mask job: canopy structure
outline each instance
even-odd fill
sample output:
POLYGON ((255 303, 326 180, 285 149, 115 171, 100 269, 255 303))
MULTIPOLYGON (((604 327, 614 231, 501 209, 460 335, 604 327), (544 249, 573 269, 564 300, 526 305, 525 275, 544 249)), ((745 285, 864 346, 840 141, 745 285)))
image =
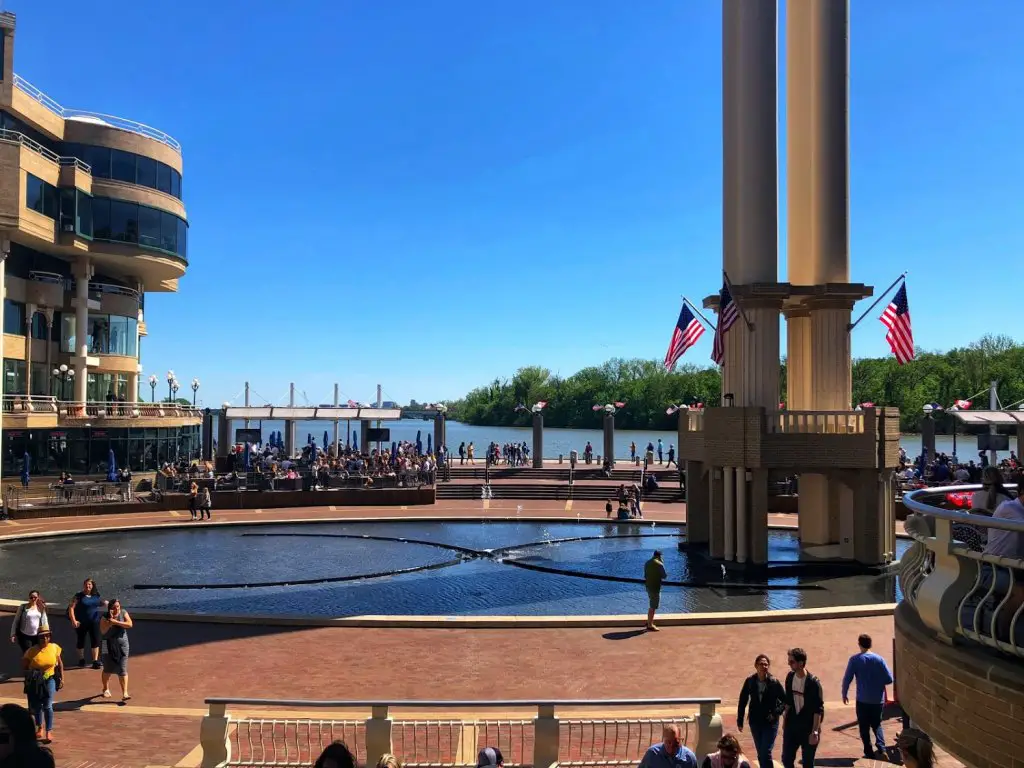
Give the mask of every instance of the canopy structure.
POLYGON ((1018 427, 1024 425, 1024 411, 976 410, 951 410, 947 411, 963 424, 978 426, 1003 426, 1018 427))
POLYGON ((253 406, 231 406, 225 409, 225 417, 230 420, 266 420, 311 421, 322 420, 326 421, 347 420, 399 420, 403 412, 398 408, 365 408, 331 407, 253 406))

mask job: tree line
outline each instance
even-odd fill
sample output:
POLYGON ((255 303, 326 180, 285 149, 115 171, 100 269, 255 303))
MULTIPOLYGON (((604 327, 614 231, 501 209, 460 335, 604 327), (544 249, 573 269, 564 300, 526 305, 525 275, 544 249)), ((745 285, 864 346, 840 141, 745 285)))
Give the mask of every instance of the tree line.
MULTIPOLYGON (((599 428, 602 416, 592 406, 621 401, 627 404, 616 417, 617 426, 624 429, 675 430, 678 417, 665 413, 670 405, 701 403, 717 406, 721 396, 720 369, 685 363, 668 372, 659 360, 613 358, 599 366, 587 367, 566 378, 556 375, 537 365, 521 368, 509 379, 498 379, 471 391, 461 399, 447 403, 450 418, 473 425, 500 426, 529 426, 531 414, 516 409, 520 404, 528 408, 538 401, 547 401, 544 415, 546 427, 599 428)), ((923 404, 938 403, 945 408, 987 390, 973 401, 975 408, 988 408, 987 388, 993 379, 999 382, 999 396, 1004 407, 1024 399, 1024 347, 1006 336, 986 336, 971 345, 942 352, 916 351, 916 359, 901 367, 893 357, 856 359, 852 371, 853 404, 866 403, 900 408, 902 429, 907 432, 919 432, 923 404)), ((940 415, 936 426, 939 432, 952 432, 952 416, 940 415)), ((780 364, 780 392, 786 397, 786 359, 780 364)))

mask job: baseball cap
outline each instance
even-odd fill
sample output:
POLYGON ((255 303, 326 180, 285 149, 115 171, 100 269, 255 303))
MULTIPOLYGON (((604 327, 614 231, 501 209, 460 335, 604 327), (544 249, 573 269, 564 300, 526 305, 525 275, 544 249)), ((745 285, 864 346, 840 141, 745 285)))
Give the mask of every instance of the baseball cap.
POLYGON ((478 755, 477 768, 486 768, 489 766, 499 766, 503 764, 503 756, 500 750, 493 747, 488 747, 481 750, 478 755))

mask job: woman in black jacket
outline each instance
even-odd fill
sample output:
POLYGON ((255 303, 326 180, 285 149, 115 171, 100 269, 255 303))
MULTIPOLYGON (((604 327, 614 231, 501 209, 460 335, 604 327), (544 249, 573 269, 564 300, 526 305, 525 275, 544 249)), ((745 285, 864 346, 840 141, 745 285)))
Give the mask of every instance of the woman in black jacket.
POLYGON ((772 752, 777 736, 780 717, 785 707, 785 689, 780 681, 770 674, 770 658, 764 654, 759 654, 754 661, 755 673, 746 679, 740 692, 737 719, 738 730, 743 731, 745 712, 761 768, 773 768, 772 752))

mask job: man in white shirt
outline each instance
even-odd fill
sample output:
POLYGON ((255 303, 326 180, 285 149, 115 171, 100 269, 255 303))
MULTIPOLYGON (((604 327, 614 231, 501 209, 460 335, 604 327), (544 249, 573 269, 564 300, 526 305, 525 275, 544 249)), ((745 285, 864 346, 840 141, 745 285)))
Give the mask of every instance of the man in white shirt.
MULTIPOLYGON (((1024 532, 989 528, 988 535, 988 543, 984 550, 984 554, 1017 559, 1024 559, 1024 532)), ((1019 498, 1005 501, 999 504, 992 516, 992 520, 1003 520, 1016 522, 1024 524, 1024 502, 1019 498)))

